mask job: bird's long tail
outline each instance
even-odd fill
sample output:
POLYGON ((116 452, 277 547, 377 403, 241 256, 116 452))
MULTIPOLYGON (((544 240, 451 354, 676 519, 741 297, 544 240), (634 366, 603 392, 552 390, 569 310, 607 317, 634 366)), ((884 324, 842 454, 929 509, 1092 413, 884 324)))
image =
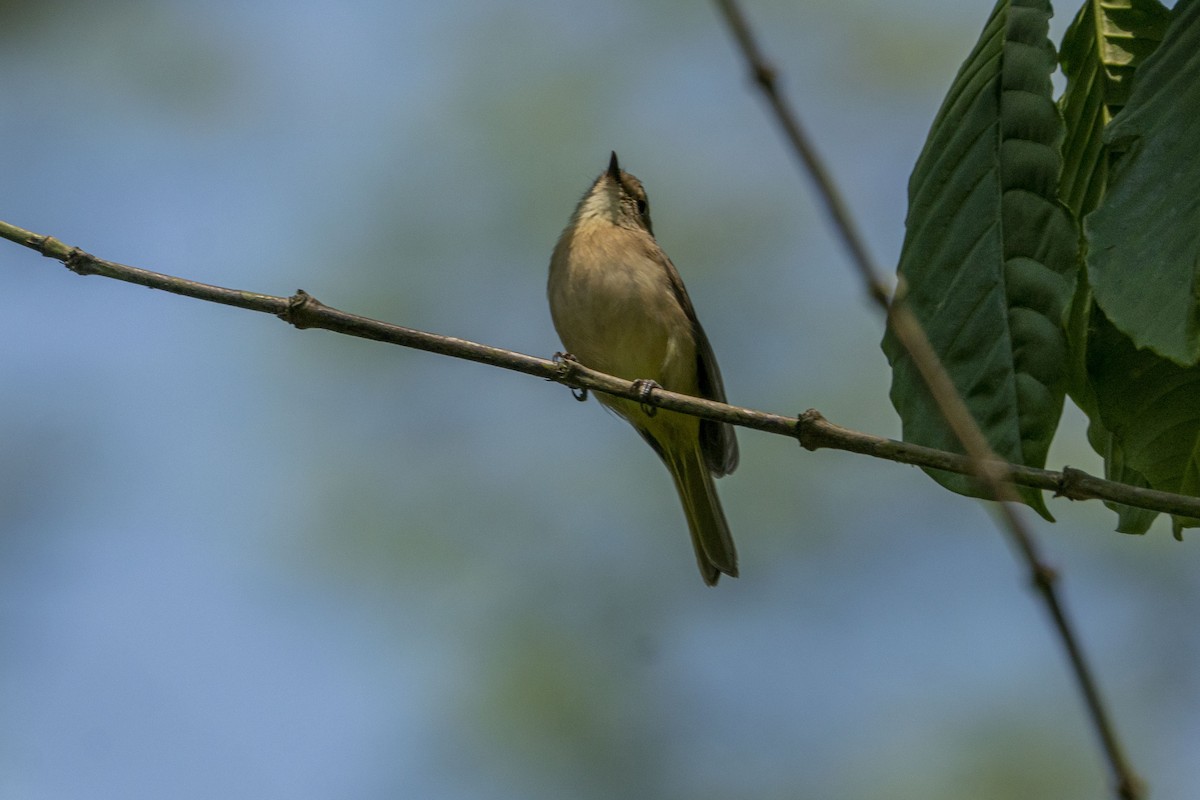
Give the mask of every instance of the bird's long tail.
POLYGON ((738 574, 736 549, 715 486, 714 479, 705 463, 700 448, 696 446, 674 454, 667 464, 675 482, 686 516, 700 572, 707 585, 716 585, 721 572, 735 578, 738 574))

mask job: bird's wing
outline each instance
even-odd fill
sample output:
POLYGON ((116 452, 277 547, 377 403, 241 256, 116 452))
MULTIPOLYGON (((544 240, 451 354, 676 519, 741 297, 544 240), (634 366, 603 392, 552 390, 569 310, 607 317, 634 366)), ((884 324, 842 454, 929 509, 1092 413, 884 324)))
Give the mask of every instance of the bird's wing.
MULTIPOLYGON (((677 300, 691 323, 696 346, 698 383, 701 397, 723 403, 726 399, 722 378, 712 347, 699 321, 687 291, 676 268, 660 247, 654 246, 646 249, 648 256, 659 263, 667 273, 669 283, 677 300)), ((735 432, 732 425, 701 419, 700 430, 700 440, 706 463, 713 474, 719 477, 733 472, 738 463, 739 455, 735 432)))

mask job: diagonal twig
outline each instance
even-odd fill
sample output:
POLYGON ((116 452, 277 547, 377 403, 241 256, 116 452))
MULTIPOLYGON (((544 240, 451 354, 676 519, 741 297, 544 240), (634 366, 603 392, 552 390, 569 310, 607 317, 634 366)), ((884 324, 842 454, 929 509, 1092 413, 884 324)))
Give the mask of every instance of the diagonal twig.
POLYGON ((1016 510, 1017 497, 1010 484, 1005 482, 997 459, 945 370, 920 325, 906 305, 891 296, 839 192, 790 103, 779 90, 775 70, 763 56, 752 31, 736 0, 716 0, 754 79, 771 108, 775 118, 807 172, 868 293, 886 316, 888 325, 920 373, 943 417, 967 454, 974 476, 979 479, 986 493, 999 502, 998 509, 1003 528, 1029 570, 1032 582, 1045 604, 1064 647, 1115 780, 1119 798, 1134 800, 1142 796, 1141 784, 1127 760, 1089 664, 1056 589, 1056 573, 1042 560, 1036 539, 1016 510))

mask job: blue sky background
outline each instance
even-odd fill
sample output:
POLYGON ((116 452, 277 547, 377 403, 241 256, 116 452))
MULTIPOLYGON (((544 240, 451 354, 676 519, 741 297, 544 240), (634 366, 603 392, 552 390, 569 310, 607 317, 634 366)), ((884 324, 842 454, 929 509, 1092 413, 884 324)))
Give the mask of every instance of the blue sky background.
MULTIPOLYGON (((0 259, 0 798, 776 798, 1105 797, 1107 776, 1056 639, 985 506, 941 491, 918 470, 742 431, 742 468, 719 486, 741 552, 742 578, 707 590, 699 579, 667 472, 625 424, 554 385, 490 368, 316 331, 297 331, 272 318, 74 274, 28 250, 6 244, 0 259)), ((0 65, 6 78, 0 132, 6 155, 0 218, 127 264, 279 296, 303 287, 330 306, 547 357, 559 348, 544 300, 545 267, 558 232, 613 148, 650 191, 658 237, 681 270, 721 361, 731 402, 788 414, 814 407, 845 426, 896 437, 878 316, 871 310, 709 4, 680 2, 203 3, 5 3, 0 65)), ((894 264, 903 237, 906 178, 948 83, 983 25, 990 3, 768 2, 746 8, 882 264, 894 264)), ((1196 545, 1174 543, 1162 521, 1144 538, 1120 536, 1102 506, 1053 500, 1057 526, 1034 521, 1134 762, 1160 799, 1200 794, 1196 545)), ((1072 408, 1049 461, 1099 471, 1072 408)))

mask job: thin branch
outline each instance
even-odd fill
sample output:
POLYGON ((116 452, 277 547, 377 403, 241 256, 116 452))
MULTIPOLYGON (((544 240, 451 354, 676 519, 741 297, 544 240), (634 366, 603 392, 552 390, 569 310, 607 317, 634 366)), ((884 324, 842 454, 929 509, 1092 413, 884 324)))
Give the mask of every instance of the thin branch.
MULTIPOLYGON (((812 408, 795 418, 655 389, 649 398, 633 383, 569 361, 545 359, 461 339, 408 328, 348 313, 326 305, 302 290, 290 297, 274 296, 206 284, 101 259, 55 239, 0 221, 0 237, 18 243, 63 263, 76 274, 102 276, 205 301, 271 314, 300 329, 313 328, 408 347, 525 373, 574 388, 604 392, 674 411, 796 439, 806 450, 835 449, 900 463, 970 475, 973 467, 966 456, 848 429, 832 423, 812 408)), ((1050 492, 1072 500, 1104 500, 1168 514, 1200 517, 1200 498, 1143 488, 1103 479, 1069 467, 1060 472, 995 461, 995 468, 1005 481, 1050 492)))
POLYGON ((1056 574, 1042 560, 1036 539, 1016 511, 1017 496, 1005 478, 1003 464, 995 455, 952 382, 919 323, 907 306, 889 295, 879 269, 875 265, 841 195, 786 97, 779 91, 775 71, 762 54, 755 37, 736 0, 716 0, 755 81, 763 93, 777 121, 806 170, 870 297, 886 315, 888 326, 918 370, 948 426, 969 457, 970 473, 980 479, 987 494, 999 501, 1000 517, 1009 537, 1029 569, 1032 582, 1042 596, 1064 646, 1114 776, 1119 797, 1134 800, 1142 795, 1141 784, 1127 761, 1089 665, 1055 588, 1056 574))

